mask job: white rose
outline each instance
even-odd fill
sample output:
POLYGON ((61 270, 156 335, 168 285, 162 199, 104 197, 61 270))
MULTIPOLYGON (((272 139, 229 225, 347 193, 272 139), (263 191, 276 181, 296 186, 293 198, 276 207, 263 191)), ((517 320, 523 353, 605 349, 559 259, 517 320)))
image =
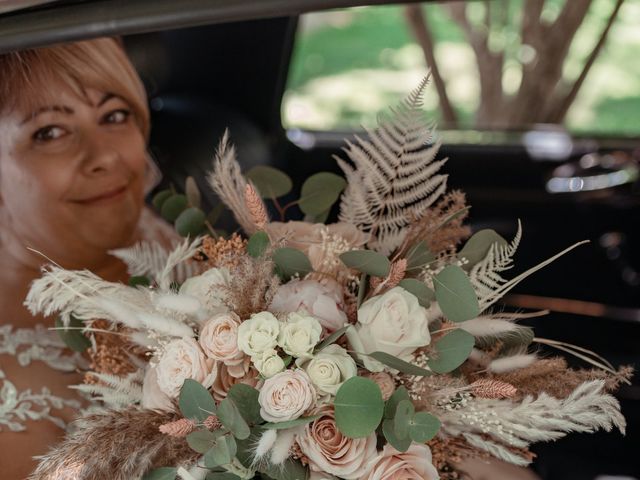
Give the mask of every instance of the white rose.
POLYGON ((285 369, 285 364, 283 359, 277 354, 276 350, 270 349, 272 350, 267 350, 256 356, 251 359, 255 367, 264 378, 269 378, 281 372, 285 369))
POLYGON ((344 381, 352 377, 357 375, 357 366, 355 362, 345 349, 335 344, 328 346, 310 360, 305 363, 302 367, 306 372, 319 393, 335 395, 337 391, 344 381))
POLYGON ((343 310, 344 302, 342 288, 337 281, 328 278, 321 281, 309 280, 294 280, 279 287, 269 307, 271 312, 296 312, 305 311, 319 320, 323 328, 330 333, 341 328, 347 323, 347 316, 343 310))
POLYGON ((412 294, 400 287, 395 287, 382 295, 374 297, 364 303, 358 310, 358 321, 355 327, 365 353, 380 351, 393 355, 405 361, 412 361, 412 355, 417 348, 430 344, 430 334, 428 328, 428 318, 426 309, 419 305, 417 298, 412 294))
POLYGON ((193 296, 199 300, 201 304, 210 315, 228 311, 228 308, 225 302, 228 296, 228 290, 231 280, 230 272, 225 268, 212 268, 200 275, 189 278, 182 284, 179 290, 180 294, 193 296))
POLYGON ((157 371, 155 367, 148 367, 143 381, 142 398, 141 404, 143 408, 158 411, 170 412, 174 410, 172 399, 162 391, 158 385, 157 371))
POLYGON ((175 398, 179 395, 181 387, 186 379, 196 380, 208 388, 213 384, 216 374, 214 361, 206 358, 197 342, 191 338, 173 340, 167 345, 156 367, 158 388, 171 398, 175 398))
POLYGON ((263 419, 269 422, 282 422, 292 420, 301 416, 315 404, 316 392, 307 374, 301 370, 286 370, 266 380, 259 394, 260 413, 263 419))
MULTIPOLYGON (((240 323, 240 318, 234 313, 230 312, 216 315, 207 321, 203 326, 200 332, 198 341, 204 352, 209 358, 222 362, 229 367, 239 366, 243 363, 245 356, 243 352, 238 348, 238 330, 240 323)), ((230 373, 233 375, 241 376, 245 373, 244 369, 238 368, 234 369, 230 368, 230 373)))
POLYGON ((308 315, 294 313, 290 313, 287 318, 287 322, 281 326, 280 334, 278 338, 278 345, 287 353, 297 358, 306 358, 310 357, 315 346, 319 342, 322 332, 322 327, 317 319, 308 315))
POLYGON ((280 330, 280 323, 274 315, 268 312, 261 312, 254 315, 248 320, 241 323, 238 329, 238 347, 245 353, 253 357, 258 355, 267 350, 271 350, 277 345, 278 337, 280 330))

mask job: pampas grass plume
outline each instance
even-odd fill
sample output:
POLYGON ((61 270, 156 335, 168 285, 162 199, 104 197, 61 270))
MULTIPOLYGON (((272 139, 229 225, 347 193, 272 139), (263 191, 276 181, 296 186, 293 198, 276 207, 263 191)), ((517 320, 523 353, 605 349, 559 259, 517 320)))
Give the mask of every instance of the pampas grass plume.
POLYGON ((506 333, 515 331, 520 327, 512 322, 503 320, 483 318, 481 317, 459 323, 458 326, 475 337, 498 336, 506 333))
POLYGON ((171 293, 162 293, 154 296, 152 300, 156 307, 190 315, 194 315, 198 313, 201 307, 200 301, 197 298, 190 295, 171 293))
POLYGON ((271 451, 271 463, 274 465, 280 465, 286 461, 289 458, 291 449, 294 443, 296 430, 294 429, 289 429, 285 430, 281 430, 277 435, 277 440, 271 451))
POLYGON ((262 459, 273 447, 277 439, 277 431, 272 429, 267 429, 261 436, 255 449, 254 456, 255 461, 262 459))
POLYGON ((537 358, 535 354, 518 354, 512 356, 504 357, 493 360, 488 366, 488 370, 493 373, 504 373, 524 368, 532 364, 537 358))

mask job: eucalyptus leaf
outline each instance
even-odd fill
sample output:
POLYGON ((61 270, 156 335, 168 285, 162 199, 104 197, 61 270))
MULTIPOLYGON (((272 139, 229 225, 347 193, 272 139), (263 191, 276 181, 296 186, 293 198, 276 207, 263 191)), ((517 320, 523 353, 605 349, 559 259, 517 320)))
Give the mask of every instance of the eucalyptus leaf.
POLYGON ((242 440, 248 438, 250 434, 249 426, 242 416, 238 408, 235 403, 231 398, 227 397, 220 402, 217 409, 217 414, 218 418, 224 427, 225 427, 236 437, 242 440))
POLYGON ((261 425, 262 428, 269 429, 277 430, 286 429, 302 425, 305 425, 316 420, 322 416, 320 415, 314 415, 316 416, 302 417, 288 421, 280 422, 271 422, 261 425))
POLYGON ((406 452, 409 448, 412 442, 409 436, 402 438, 397 437, 394 431, 394 419, 384 419, 382 426, 382 431, 385 438, 394 448, 400 452, 406 452))
POLYGON ((393 419, 394 423, 393 427, 396 437, 400 439, 406 438, 409 434, 409 424, 415 413, 415 408, 413 404, 410 400, 401 400, 397 405, 395 414, 393 419))
POLYGON ((142 477, 142 480, 175 480, 177 475, 177 468, 173 467, 161 467, 153 470, 149 472, 142 477))
POLYGON ((432 439, 438 432, 441 426, 440 420, 428 412, 417 412, 409 425, 408 430, 409 435, 412 440, 418 443, 424 443, 432 439))
POLYGON ((379 277, 385 277, 389 274, 391 263, 387 257, 377 252, 369 250, 351 250, 340 255, 341 261, 348 267, 369 275, 379 277))
POLYGON ((435 372, 441 374, 451 372, 460 366, 470 355, 475 343, 474 337, 466 331, 460 329, 456 329, 448 333, 441 338, 434 344, 435 356, 428 360, 429 368, 435 372))
POLYGON ((409 250, 406 255, 407 263, 407 270, 408 272, 422 268, 435 260, 435 256, 429 249, 425 241, 420 241, 409 250))
POLYGON ((417 298, 420 305, 426 308, 430 307, 431 302, 435 300, 435 292, 428 287, 425 283, 419 280, 411 278, 406 278, 401 280, 398 285, 406 290, 417 298))
POLYGON ((349 379, 338 389, 334 402, 336 425, 343 435, 352 438, 362 438, 366 437, 376 430, 382 418, 384 409, 384 403, 380 389, 375 382, 367 378, 355 376, 349 379))
POLYGON ((186 440, 190 448, 199 453, 205 453, 214 446, 219 436, 208 430, 197 430, 192 432, 187 435, 186 440))
POLYGON ((228 472, 210 472, 206 474, 205 480, 242 480, 240 477, 232 473, 228 472))
POLYGON ((252 181, 262 198, 274 199, 286 195, 292 190, 293 184, 291 179, 287 174, 276 168, 264 165, 258 165, 246 172, 245 176, 252 181))
POLYGON ((389 367, 404 373, 416 376, 428 376, 432 375, 432 372, 418 366, 402 360, 385 352, 377 351, 367 355, 389 367))
POLYGON ((296 460, 289 459, 279 465, 274 465, 270 463, 259 470, 261 473, 266 475, 271 478, 279 480, 307 480, 309 477, 309 470, 303 466, 300 462, 296 460))
POLYGON ((192 379, 185 379, 179 395, 179 404, 180 410, 185 418, 194 419, 200 421, 204 421, 207 417, 216 413, 216 407, 215 402, 208 390, 198 382, 192 379))
POLYGON ((215 445, 208 451, 204 454, 204 463, 207 468, 211 468, 231 463, 236 454, 237 448, 235 440, 232 436, 227 435, 219 438, 215 445))
POLYGON ((60 338, 71 350, 78 352, 82 352, 86 350, 91 346, 91 341, 81 332, 85 327, 83 322, 72 315, 71 314, 69 325, 65 327, 60 317, 56 318, 54 324, 60 338))
POLYGON ((164 190, 160 191, 154 195, 152 200, 152 204, 156 210, 160 211, 164 203, 167 199, 173 195, 173 193, 169 188, 164 190))
POLYGON ((195 180, 192 176, 186 177, 185 186, 185 194, 191 207, 201 208, 201 194, 199 189, 195 180))
POLYGON ((331 172, 319 172, 309 177, 304 183, 301 190, 301 196, 298 205, 302 212, 307 215, 316 216, 328 211, 337 200, 347 184, 344 178, 331 172))
POLYGON ((139 276, 131 276, 128 281, 128 285, 132 287, 146 287, 150 286, 151 282, 149 278, 145 276, 141 275, 139 276))
POLYGON ((327 209, 327 210, 316 215, 305 215, 304 220, 305 222, 310 223, 326 223, 327 219, 328 219, 331 212, 331 209, 327 209))
POLYGON ((395 415, 396 410, 397 406, 402 400, 406 400, 410 401, 410 397, 407 390, 405 386, 401 386, 396 389, 392 395, 387 401, 385 405, 384 417, 388 419, 392 419, 395 415))
POLYGON ((502 245, 507 245, 508 243, 503 237, 493 230, 489 229, 483 229, 474 234, 466 243, 457 256, 460 258, 465 258, 469 261, 462 267, 468 271, 475 265, 485 258, 493 244, 498 243, 502 245))
POLYGON ((286 278, 290 277, 296 274, 304 275, 313 271, 311 264, 307 256, 299 250, 289 247, 277 248, 273 255, 273 259, 281 274, 286 278))
POLYGON ((254 258, 258 258, 262 256, 270 244, 269 238, 266 232, 262 231, 258 231, 251 236, 247 244, 247 252, 250 256, 254 258))
POLYGON ((365 297, 367 292, 368 283, 368 276, 366 273, 362 273, 360 277, 359 285, 358 285, 357 308, 359 308, 360 307, 365 297))
POLYGON ((173 223, 184 210, 188 208, 188 201, 185 195, 179 194, 174 194, 164 201, 161 208, 160 213, 163 218, 168 222, 173 223))
POLYGON ((203 211, 196 207, 190 207, 180 213, 174 223, 177 233, 183 237, 195 237, 200 234, 205 226, 206 217, 203 211))
POLYGON ((217 222, 224 210, 224 204, 220 203, 218 203, 207 215, 207 220, 211 225, 215 225, 216 221, 217 222))
POLYGON ((334 343, 341 337, 345 334, 348 329, 349 329, 350 325, 347 325, 332 333, 319 343, 315 347, 314 351, 316 354, 328 346, 334 343))
POLYGON ((258 401, 259 391, 248 385, 241 383, 237 383, 231 387, 227 395, 233 402, 246 422, 255 424, 264 421, 260 415, 260 406, 258 401))
POLYGON ((448 320, 455 322, 460 322, 476 318, 480 312, 478 301, 475 291, 468 277, 462 268, 455 265, 449 265, 433 277, 434 282, 436 299, 440 308, 448 320))

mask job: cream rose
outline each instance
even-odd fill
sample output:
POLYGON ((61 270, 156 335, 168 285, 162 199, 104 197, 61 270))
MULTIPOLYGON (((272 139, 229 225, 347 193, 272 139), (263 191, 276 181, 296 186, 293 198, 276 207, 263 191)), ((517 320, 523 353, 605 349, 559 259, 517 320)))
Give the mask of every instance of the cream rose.
POLYGON ((322 327, 317 319, 309 315, 296 313, 290 313, 287 317, 287 322, 281 325, 280 333, 278 337, 278 345, 287 353, 297 358, 309 358, 311 355, 315 346, 319 342, 322 332, 322 327))
POLYGON ((158 411, 171 412, 174 408, 172 400, 169 396, 162 391, 158 385, 158 381, 157 372, 155 367, 148 367, 143 381, 142 398, 141 404, 143 408, 158 411))
POLYGON ((229 372, 234 376, 242 376, 244 373, 243 369, 237 367, 244 362, 245 357, 244 353, 238 348, 238 330, 240 323, 240 318, 234 313, 230 312, 216 315, 207 321, 203 326, 200 332, 198 341, 203 351, 210 358, 222 362, 229 367, 229 372))
POLYGON ((376 448, 377 440, 375 432, 365 438, 353 439, 342 435, 336 425, 332 406, 326 405, 309 413, 312 415, 323 415, 305 426, 304 433, 298 436, 297 440, 301 450, 309 459, 310 467, 312 471, 330 474, 347 480, 360 479, 366 472, 367 465, 375 458, 377 453, 376 448))
POLYGON ((302 367, 307 373, 317 391, 321 394, 327 394, 334 395, 345 380, 357 375, 357 366, 355 362, 345 349, 333 343, 325 348, 311 359, 303 364, 302 367))
POLYGON ((210 315, 227 311, 228 308, 225 302, 228 296, 228 290, 231 280, 230 272, 225 268, 212 268, 200 275, 189 278, 181 285, 179 292, 184 295, 189 295, 197 298, 210 315))
POLYGON ((262 418, 269 422, 282 422, 292 420, 301 416, 315 404, 316 392, 306 372, 299 370, 286 370, 266 380, 260 391, 258 400, 261 407, 260 412, 262 418))
POLYGON ((265 351, 251 359, 255 367, 264 378, 269 378, 281 372, 285 369, 285 364, 283 359, 277 354, 276 350, 265 350, 265 351))
POLYGON ((245 353, 250 356, 256 356, 267 350, 273 349, 278 344, 278 336, 280 332, 280 323, 274 315, 269 312, 261 312, 254 315, 249 319, 241 323, 238 329, 238 347, 245 353))
POLYGON ((418 348, 428 345, 430 341, 430 334, 428 328, 428 319, 426 309, 420 306, 416 297, 400 287, 395 287, 382 295, 374 297, 365 302, 358 310, 358 321, 355 327, 365 353, 380 351, 393 355, 405 361, 411 361, 413 352, 418 348))
POLYGON ((216 372, 213 360, 207 359, 197 342, 191 338, 173 340, 166 346, 156 366, 157 380, 159 389, 171 398, 175 398, 179 395, 181 387, 186 379, 192 379, 198 381, 208 389, 215 380, 216 372))
POLYGON ((432 465, 432 455, 429 446, 413 443, 406 452, 402 453, 397 451, 389 444, 385 445, 382 451, 377 457, 370 462, 367 475, 362 477, 363 480, 414 480, 418 479, 427 480, 436 480, 440 478, 436 468, 432 465))
POLYGON ((347 317, 343 310, 344 304, 342 289, 338 282, 328 278, 321 281, 309 280, 295 280, 283 285, 278 288, 269 308, 273 312, 299 312, 304 311, 317 318, 324 329, 330 333, 343 327, 347 321, 347 317))

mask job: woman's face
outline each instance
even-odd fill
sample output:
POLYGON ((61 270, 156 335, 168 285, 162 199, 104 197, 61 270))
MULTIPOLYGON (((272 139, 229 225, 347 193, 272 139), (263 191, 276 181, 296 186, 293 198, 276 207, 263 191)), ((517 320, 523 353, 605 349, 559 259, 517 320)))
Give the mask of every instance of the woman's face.
POLYGON ((128 103, 119 97, 102 91, 86 89, 86 96, 79 97, 71 89, 62 87, 55 99, 44 103, 32 111, 16 111, 0 116, 0 205, 6 225, 17 242, 41 251, 62 264, 72 265, 80 261, 85 263, 109 249, 124 246, 132 240, 144 198, 145 142, 128 103))

